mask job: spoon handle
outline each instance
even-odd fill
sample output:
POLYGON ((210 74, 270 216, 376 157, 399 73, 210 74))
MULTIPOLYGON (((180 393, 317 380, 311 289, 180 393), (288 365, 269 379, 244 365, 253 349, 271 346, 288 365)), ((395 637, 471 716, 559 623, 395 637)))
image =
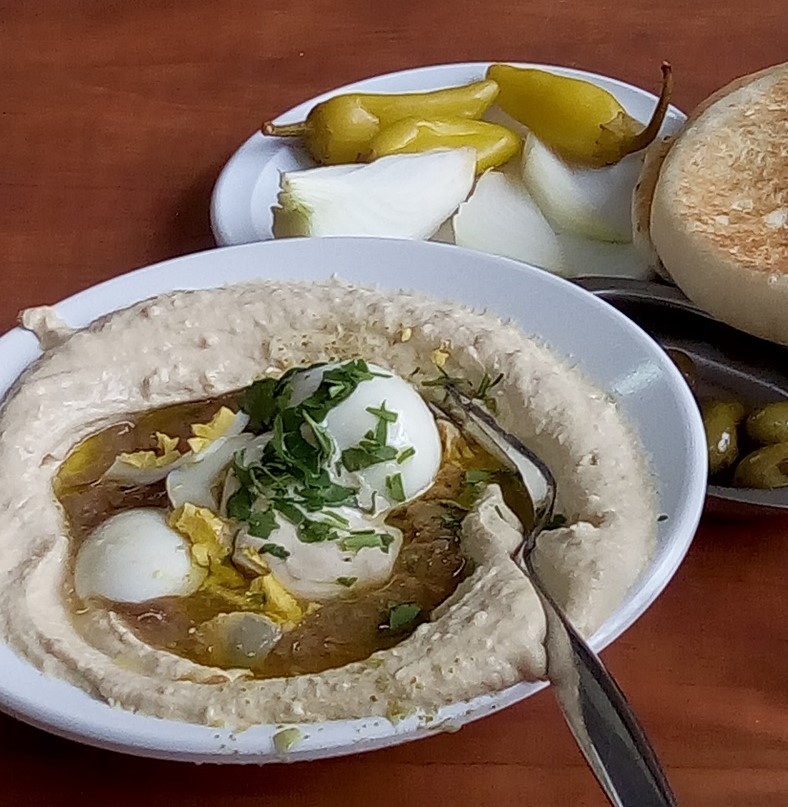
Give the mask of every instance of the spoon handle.
POLYGON ((612 805, 616 807, 676 807, 677 803, 653 750, 622 692, 597 656, 577 633, 540 583, 531 569, 529 574, 542 601, 547 620, 547 640, 548 676, 566 720, 588 763, 612 805))

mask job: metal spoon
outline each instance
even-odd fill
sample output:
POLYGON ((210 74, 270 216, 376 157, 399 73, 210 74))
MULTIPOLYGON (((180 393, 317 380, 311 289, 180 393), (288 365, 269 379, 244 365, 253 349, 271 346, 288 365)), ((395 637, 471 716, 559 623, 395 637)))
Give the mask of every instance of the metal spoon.
POLYGON ((666 807, 677 803, 643 730, 618 686, 597 656, 578 634, 539 578, 532 561, 537 538, 551 518, 556 494, 556 483, 548 467, 515 437, 502 429, 491 415, 452 385, 446 385, 446 401, 436 407, 492 455, 513 471, 522 482, 531 500, 527 506, 516 496, 507 498, 507 503, 520 519, 533 508, 533 525, 513 555, 513 560, 532 582, 544 609, 546 620, 547 675, 565 718, 588 763, 611 804, 615 807, 666 807))
MULTIPOLYGON (((788 348, 747 334, 723 323, 697 308, 678 288, 662 282, 644 281, 621 278, 587 277, 576 278, 574 282, 612 305, 634 321, 665 349, 680 350, 694 363, 696 392, 701 399, 734 399, 754 408, 770 402, 788 400, 788 348)), ((788 487, 766 490, 731 487, 726 485, 709 484, 707 505, 711 511, 726 517, 746 517, 788 513, 788 487)))

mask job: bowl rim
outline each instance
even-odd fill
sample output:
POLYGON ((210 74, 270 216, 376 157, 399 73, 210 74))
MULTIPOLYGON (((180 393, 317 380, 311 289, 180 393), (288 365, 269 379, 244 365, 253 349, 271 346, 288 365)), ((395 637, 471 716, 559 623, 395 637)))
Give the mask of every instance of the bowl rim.
MULTIPOLYGON (((670 521, 670 550, 656 564, 652 561, 616 610, 589 642, 598 652, 634 623, 665 588, 688 550, 701 515, 705 491, 706 448, 700 416, 691 393, 678 370, 659 347, 642 329, 607 303, 566 280, 521 263, 445 244, 365 238, 333 238, 272 241, 210 250, 174 258, 115 277, 70 296, 53 307, 71 327, 81 328, 103 315, 160 293, 284 277, 279 267, 269 271, 277 260, 304 259, 316 249, 331 267, 357 253, 373 255, 380 264, 384 254, 415 260, 426 254, 434 263, 438 258, 453 267, 467 262, 480 269, 486 264, 511 279, 540 286, 588 308, 630 336, 662 370, 669 391, 685 418, 682 447, 686 456, 685 481, 680 502, 670 521)), ((240 732, 139 715, 110 707, 62 680, 47 677, 0 642, 0 709, 22 720, 59 735, 104 748, 166 759, 258 763, 278 760, 271 742, 280 725, 265 724, 240 732), (78 702, 78 712, 61 704, 70 698, 78 702), (41 698, 42 689, 52 700, 48 703, 41 698)), ((301 725, 308 738, 287 756, 288 760, 313 759, 370 750, 425 736, 469 722, 518 701, 546 685, 542 682, 523 682, 500 692, 444 707, 437 721, 427 726, 414 717, 395 725, 380 717, 301 725)), ((33 335, 17 327, 0 338, 0 355, 14 358, 0 373, 0 395, 5 395, 11 379, 40 353, 33 335)), ((329 278, 335 270, 321 271, 311 279, 329 278)))

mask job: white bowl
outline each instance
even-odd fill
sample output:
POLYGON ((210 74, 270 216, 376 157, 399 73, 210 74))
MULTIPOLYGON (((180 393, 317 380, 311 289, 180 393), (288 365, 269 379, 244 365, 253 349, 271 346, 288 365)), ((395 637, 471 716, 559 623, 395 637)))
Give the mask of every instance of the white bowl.
MULTIPOLYGON (((284 240, 209 251, 175 259, 112 279, 67 299, 55 306, 60 316, 73 327, 84 327, 98 317, 156 294, 182 289, 208 288, 258 278, 317 280, 337 274, 350 281, 393 289, 412 289, 492 310, 515 321, 579 365, 602 388, 614 396, 637 431, 650 460, 659 491, 659 508, 668 518, 659 524, 657 552, 622 604, 594 636, 590 644, 600 651, 635 621, 657 597, 677 569, 691 541, 701 514, 706 485, 706 450, 702 424, 693 397, 673 363, 645 333, 609 305, 564 280, 518 263, 447 245, 390 240, 337 238, 284 240)), ((20 719, 63 736, 105 748, 161 758, 222 762, 266 762, 277 760, 272 741, 278 727, 264 724, 240 733, 144 716, 113 708, 61 680, 47 677, 0 643, 0 708, 20 719)), ((501 692, 442 708, 431 727, 424 727, 413 717, 394 726, 384 719, 337 721, 301 726, 305 736, 287 758, 307 760, 378 748, 425 736, 476 719, 529 696, 544 685, 540 683, 520 683, 501 692)), ((34 336, 16 328, 0 339, 0 396, 4 395, 18 374, 40 354, 34 336)))
MULTIPOLYGON (((272 239, 272 218, 271 207, 276 203, 280 172, 304 169, 316 165, 296 138, 265 137, 258 131, 249 137, 230 159, 222 171, 214 187, 211 203, 211 225, 215 240, 220 247, 272 239)), ((350 92, 385 93, 419 92, 466 84, 483 78, 490 61, 438 65, 395 72, 366 79, 332 90, 302 103, 279 116, 275 122, 281 124, 302 121, 316 104, 338 94, 350 92)), ((657 98, 645 90, 609 77, 567 67, 527 63, 512 63, 520 66, 546 69, 558 74, 586 80, 602 87, 614 95, 629 113, 639 120, 648 120, 653 110, 657 98)), ((687 116, 671 105, 662 128, 663 133, 674 132, 681 127, 687 116)), ((659 78, 659 71, 655 70, 655 84, 659 78)))

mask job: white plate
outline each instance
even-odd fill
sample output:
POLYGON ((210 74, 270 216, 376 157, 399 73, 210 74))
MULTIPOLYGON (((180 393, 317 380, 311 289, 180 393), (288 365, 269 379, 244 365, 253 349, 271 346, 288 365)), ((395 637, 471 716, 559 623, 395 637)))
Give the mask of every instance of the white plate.
MULTIPOLYGON (((693 398, 675 366, 647 335, 612 307, 566 281, 518 263, 447 245, 390 240, 338 239, 291 239, 210 251, 171 260, 102 283, 61 302, 55 309, 73 327, 84 327, 98 317, 148 297, 178 289, 208 288, 257 278, 324 279, 336 273, 350 281, 394 289, 407 288, 493 310, 518 322, 525 331, 538 335, 577 364, 603 388, 619 400, 623 412, 635 426, 648 453, 659 490, 659 506, 668 519, 660 524, 656 554, 625 600, 594 637, 591 644, 598 651, 615 639, 645 611, 672 577, 687 550, 700 517, 705 492, 706 451, 703 427, 693 398)), ((62 681, 44 676, 0 643, 0 709, 63 736, 110 749, 163 758, 223 762, 264 762, 276 760, 271 741, 277 727, 265 724, 240 733, 148 717, 113 708, 62 681)), ((394 726, 384 719, 338 721, 302 727, 306 737, 290 754, 289 759, 314 759, 383 747, 435 733, 441 725, 458 726, 534 694, 543 684, 521 683, 501 692, 443 708, 431 728, 420 726, 415 718, 394 726)), ((20 371, 40 354, 34 336, 17 328, 0 338, 0 398, 4 395, 20 371)))
MULTIPOLYGON (((211 226, 217 245, 226 246, 273 239, 271 207, 276 203, 280 172, 308 168, 316 165, 296 139, 267 137, 258 132, 250 137, 230 159, 220 174, 213 191, 211 203, 211 226)), ((393 93, 426 91, 465 84, 482 79, 491 61, 441 65, 407 70, 365 79, 330 91, 307 101, 287 111, 274 121, 280 124, 302 121, 316 104, 338 94, 350 92, 393 93)), ((648 120, 657 99, 653 94, 612 78, 571 68, 540 64, 510 63, 549 70, 559 74, 588 80, 611 92, 631 115, 640 120, 648 120)), ((687 116, 671 105, 662 132, 672 132, 680 128, 687 116)), ((655 82, 659 74, 655 69, 655 82)))

